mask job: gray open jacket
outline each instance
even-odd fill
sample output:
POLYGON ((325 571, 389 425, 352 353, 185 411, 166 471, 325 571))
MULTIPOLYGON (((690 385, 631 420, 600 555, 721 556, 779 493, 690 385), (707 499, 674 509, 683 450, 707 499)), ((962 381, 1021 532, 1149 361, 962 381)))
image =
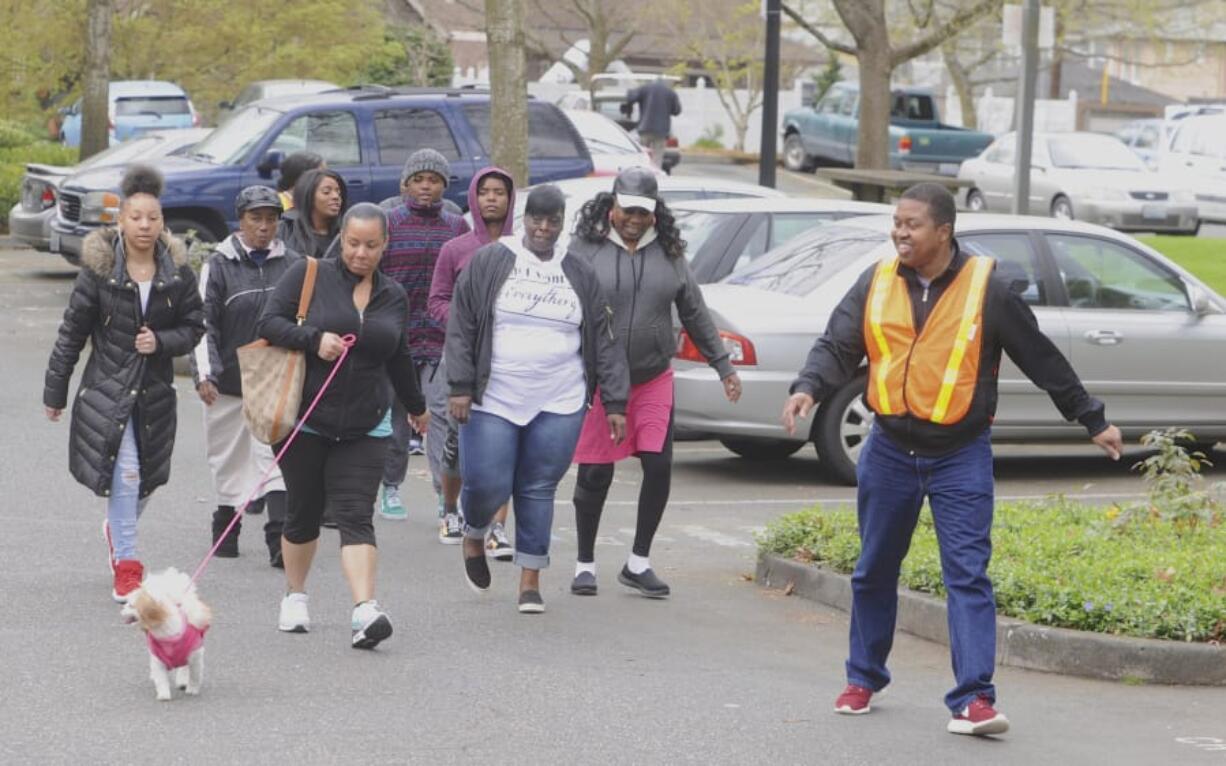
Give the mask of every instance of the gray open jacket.
POLYGON ((675 304, 683 327, 722 380, 734 372, 730 358, 704 302, 700 288, 686 259, 668 257, 659 241, 652 239, 632 256, 612 233, 597 243, 575 237, 570 243, 570 255, 583 257, 591 266, 612 307, 614 331, 627 356, 631 385, 637 385, 653 379, 669 369, 677 350, 677 338, 673 330, 672 309, 675 304))
MULTIPOLYGON (((444 353, 451 396, 470 396, 479 405, 490 378, 495 310, 498 295, 514 266, 516 254, 498 241, 484 246, 476 252, 468 266, 461 273, 452 296, 444 353)), ((624 353, 616 342, 610 326, 610 309, 590 266, 583 259, 567 257, 562 261, 562 270, 576 293, 582 307, 581 347, 586 379, 586 401, 589 405, 599 383, 602 403, 608 414, 624 414, 629 394, 629 384, 624 353)))

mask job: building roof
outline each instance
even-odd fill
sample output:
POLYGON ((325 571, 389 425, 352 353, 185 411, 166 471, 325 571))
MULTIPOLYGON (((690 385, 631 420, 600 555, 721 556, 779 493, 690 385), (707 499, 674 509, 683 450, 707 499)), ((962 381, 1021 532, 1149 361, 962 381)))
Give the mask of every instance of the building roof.
MULTIPOLYGON (((1101 88, 1102 69, 1089 67, 1085 62, 1066 59, 1061 65, 1060 90, 1059 98, 1063 99, 1068 97, 1071 91, 1076 91, 1079 99, 1097 99, 1101 88)), ((1147 106, 1163 106, 1180 101, 1162 93, 1130 83, 1114 76, 1109 76, 1109 99, 1111 103, 1147 106)), ((1008 80, 1001 83, 994 83, 991 88, 996 95, 1013 96, 1017 89, 1017 80, 1008 80)), ((1048 94, 1051 77, 1050 67, 1040 69, 1036 92, 1040 94, 1048 94)))

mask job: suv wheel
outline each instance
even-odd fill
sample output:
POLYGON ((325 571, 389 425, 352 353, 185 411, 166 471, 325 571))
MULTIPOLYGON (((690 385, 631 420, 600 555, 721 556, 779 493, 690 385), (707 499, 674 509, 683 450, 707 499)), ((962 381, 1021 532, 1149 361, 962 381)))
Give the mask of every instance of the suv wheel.
POLYGON ((856 484, 856 462, 870 431, 874 415, 864 402, 863 397, 867 377, 862 373, 841 389, 832 397, 823 403, 814 425, 813 435, 817 454, 824 470, 829 477, 843 484, 851 486, 856 484))

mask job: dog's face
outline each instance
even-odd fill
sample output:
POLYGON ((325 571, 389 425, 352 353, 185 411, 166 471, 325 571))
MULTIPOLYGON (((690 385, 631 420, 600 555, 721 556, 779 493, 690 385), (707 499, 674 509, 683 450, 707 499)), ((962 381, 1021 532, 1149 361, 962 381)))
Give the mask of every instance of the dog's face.
POLYGON ((159 628, 165 623, 169 616, 168 607, 142 588, 134 592, 121 611, 121 614, 128 623, 136 622, 142 630, 149 631, 159 628))

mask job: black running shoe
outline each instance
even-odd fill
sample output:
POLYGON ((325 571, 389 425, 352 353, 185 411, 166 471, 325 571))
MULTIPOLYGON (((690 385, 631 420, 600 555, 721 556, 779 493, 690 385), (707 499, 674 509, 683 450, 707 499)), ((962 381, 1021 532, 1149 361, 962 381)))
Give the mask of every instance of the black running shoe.
POLYGON ((540 593, 536 590, 526 590, 520 593, 518 601, 518 612, 528 614, 539 614, 545 612, 545 606, 540 593))
POLYGON ((640 574, 634 574, 624 565, 618 576, 618 580, 621 584, 639 591, 644 597, 659 599, 667 598, 670 594, 670 587, 657 577, 652 569, 648 569, 640 574))
POLYGON ((486 557, 482 551, 482 554, 464 559, 466 580, 469 586, 474 592, 483 593, 491 586, 491 575, 486 557))
POLYGON ((573 580, 571 586, 571 591, 573 595, 590 596, 596 596, 598 591, 596 577, 592 572, 584 571, 577 574, 573 580))

